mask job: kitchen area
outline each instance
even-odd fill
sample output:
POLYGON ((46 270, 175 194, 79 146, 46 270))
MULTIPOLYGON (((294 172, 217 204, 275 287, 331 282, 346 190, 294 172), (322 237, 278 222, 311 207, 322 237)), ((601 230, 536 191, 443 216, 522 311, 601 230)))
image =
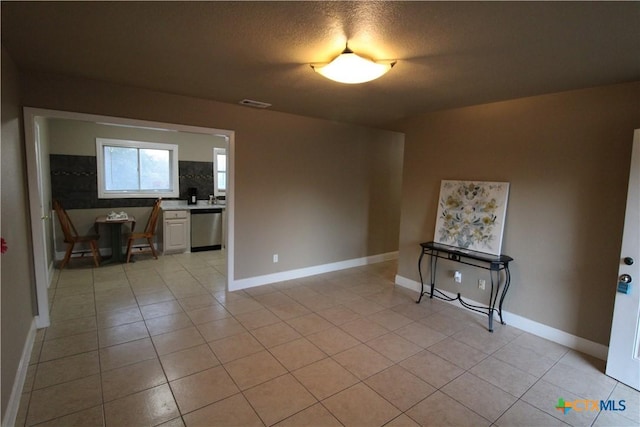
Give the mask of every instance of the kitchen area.
POLYGON ((198 200, 196 188, 190 188, 188 200, 164 200, 161 205, 162 215, 162 229, 158 231, 158 244, 162 246, 162 253, 167 254, 185 252, 198 252, 212 250, 220 250, 226 247, 226 238, 225 234, 226 226, 226 203, 225 196, 211 196, 206 200, 198 200))
MULTIPOLYGON (((67 210, 80 234, 95 233, 95 218, 113 211, 125 213, 139 222, 136 231, 143 229, 154 201, 158 198, 162 198, 161 211, 155 234, 155 247, 160 254, 176 254, 190 252, 217 251, 221 256, 226 254, 226 227, 227 157, 228 137, 222 134, 182 131, 173 131, 165 129, 125 126, 87 121, 55 118, 42 120, 39 124, 40 140, 44 159, 45 194, 51 194, 45 204, 51 204, 51 200, 59 200, 67 210), (174 147, 175 161, 171 167, 175 174, 175 191, 174 195, 164 194, 156 197, 123 195, 118 198, 100 195, 99 163, 97 141, 105 139, 110 142, 119 141, 139 143, 143 141, 174 147)), ((57 263, 64 255, 65 246, 58 221, 51 220, 45 239, 51 242, 51 263, 57 263)), ((104 227, 100 231, 98 245, 103 256, 109 257, 112 252, 111 237, 104 227)), ((132 230, 126 223, 122 228, 123 242, 132 230)), ((152 169, 149 179, 156 179, 152 169)), ((158 151, 148 150, 153 154, 158 151)))

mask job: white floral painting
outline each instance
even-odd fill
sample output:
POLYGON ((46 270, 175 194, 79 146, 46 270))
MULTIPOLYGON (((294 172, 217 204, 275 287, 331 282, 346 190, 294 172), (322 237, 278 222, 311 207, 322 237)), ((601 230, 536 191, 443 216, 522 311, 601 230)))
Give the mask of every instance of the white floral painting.
POLYGON ((509 183, 503 182, 487 182, 442 180, 441 185, 434 241, 440 243, 465 249, 497 255, 501 255, 501 250, 509 188, 509 183))

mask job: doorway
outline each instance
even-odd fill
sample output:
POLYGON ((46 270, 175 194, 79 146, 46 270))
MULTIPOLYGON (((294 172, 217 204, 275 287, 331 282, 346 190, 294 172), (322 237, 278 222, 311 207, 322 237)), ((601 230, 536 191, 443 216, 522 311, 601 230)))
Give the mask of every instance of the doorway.
POLYGON ((51 252, 47 252, 47 245, 51 244, 53 237, 47 230, 43 222, 50 219, 51 205, 50 207, 51 191, 47 184, 50 179, 48 175, 49 166, 48 150, 44 145, 39 123, 47 119, 59 119, 115 126, 124 129, 143 129, 214 136, 226 138, 228 170, 226 202, 227 219, 226 223, 227 253, 226 265, 227 269, 226 282, 227 290, 234 281, 234 173, 235 131, 183 125, 80 113, 32 108, 24 108, 24 115, 26 151, 28 175, 29 201, 30 206, 34 265, 35 272, 38 315, 36 317, 36 328, 48 327, 50 323, 48 300, 48 288, 55 257, 51 252))

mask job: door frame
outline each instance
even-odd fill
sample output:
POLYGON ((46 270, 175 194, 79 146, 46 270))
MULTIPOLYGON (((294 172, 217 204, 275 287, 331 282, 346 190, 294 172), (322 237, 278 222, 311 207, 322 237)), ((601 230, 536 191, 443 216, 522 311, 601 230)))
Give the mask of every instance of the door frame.
POLYGON ((35 132, 36 118, 54 118, 112 124, 131 127, 139 127, 204 134, 208 135, 223 136, 227 138, 227 172, 228 188, 226 200, 227 226, 227 268, 226 285, 228 290, 235 281, 234 269, 235 179, 235 131, 231 130, 194 126, 117 117, 39 108, 24 107, 23 111, 26 149, 26 156, 28 176, 28 191, 32 237, 34 269, 36 284, 36 293, 38 313, 35 318, 37 329, 50 326, 49 302, 48 295, 49 279, 48 266, 42 249, 46 243, 40 212, 41 173, 42 171, 38 154, 40 150, 35 132))

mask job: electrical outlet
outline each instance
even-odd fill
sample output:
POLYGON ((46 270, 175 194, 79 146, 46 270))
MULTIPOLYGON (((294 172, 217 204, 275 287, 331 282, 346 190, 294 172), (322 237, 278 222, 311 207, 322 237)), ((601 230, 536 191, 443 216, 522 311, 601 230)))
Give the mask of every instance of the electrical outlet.
POLYGON ((454 281, 457 283, 461 283, 462 281, 462 273, 459 271, 455 271, 454 274, 454 281))
POLYGON ((479 279, 478 282, 478 288, 481 290, 485 290, 486 286, 486 281, 483 279, 479 279))
POLYGON ((278 263, 278 258, 279 260, 278 254, 273 254, 273 263, 278 263))

